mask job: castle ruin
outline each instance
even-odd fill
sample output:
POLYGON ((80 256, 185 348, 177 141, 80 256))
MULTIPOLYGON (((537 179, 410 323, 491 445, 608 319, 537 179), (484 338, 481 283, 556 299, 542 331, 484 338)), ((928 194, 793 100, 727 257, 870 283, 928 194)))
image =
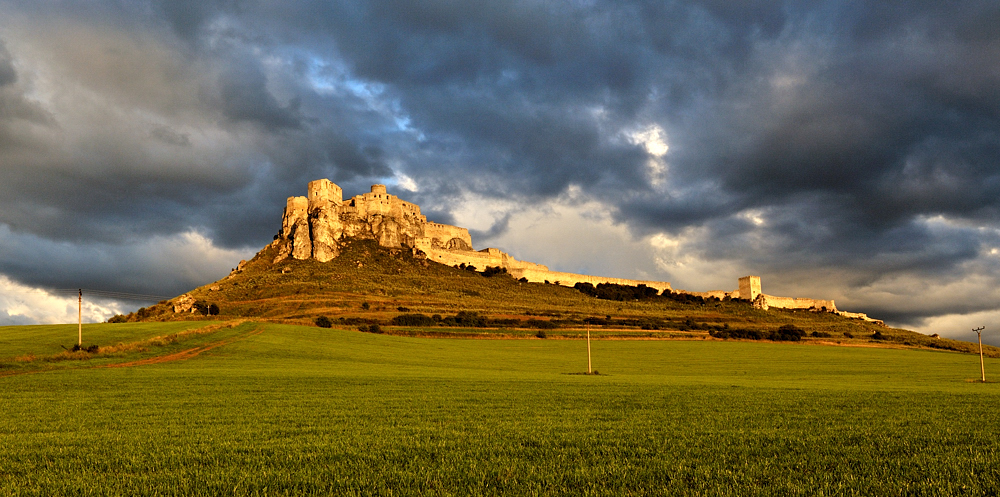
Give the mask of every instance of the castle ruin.
POLYGON ((306 197, 288 197, 283 215, 281 231, 272 244, 279 250, 273 262, 277 263, 290 257, 297 260, 314 259, 323 263, 339 256, 342 241, 346 238, 370 239, 385 247, 410 249, 416 255, 438 263, 454 266, 464 264, 479 268, 500 267, 516 278, 538 283, 549 282, 567 286, 583 283, 597 284, 608 283, 633 286, 642 285, 662 291, 667 290, 704 297, 737 298, 752 301, 755 307, 766 310, 770 307, 790 309, 807 309, 835 313, 853 318, 875 321, 863 314, 838 311, 833 300, 823 300, 770 296, 762 293, 760 276, 739 277, 737 290, 731 291, 690 292, 672 289, 670 283, 594 276, 554 271, 543 265, 519 260, 496 248, 474 250, 470 234, 466 228, 430 222, 421 214, 420 207, 388 193, 385 185, 372 185, 370 192, 344 200, 341 187, 326 178, 309 182, 306 197))

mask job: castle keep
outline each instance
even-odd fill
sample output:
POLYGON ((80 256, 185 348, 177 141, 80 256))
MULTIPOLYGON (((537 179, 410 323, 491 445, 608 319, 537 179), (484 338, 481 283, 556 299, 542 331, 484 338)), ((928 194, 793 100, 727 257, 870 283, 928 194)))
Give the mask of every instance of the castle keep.
POLYGON ((309 182, 306 197, 289 197, 283 214, 281 231, 272 244, 279 250, 274 263, 291 257, 298 260, 315 259, 321 262, 332 260, 340 254, 340 243, 346 238, 371 239, 386 247, 411 249, 416 256, 424 256, 429 260, 448 265, 471 265, 484 270, 487 266, 505 268, 513 277, 531 282, 549 282, 569 286, 579 283, 610 283, 634 286, 641 284, 661 291, 668 290, 705 297, 738 298, 752 301, 754 306, 765 310, 770 307, 824 311, 860 319, 872 320, 863 314, 837 311, 834 301, 770 296, 762 293, 760 277, 746 276, 738 279, 738 289, 731 291, 690 292, 672 289, 670 283, 594 276, 552 271, 545 265, 517 260, 496 247, 475 251, 467 228, 430 222, 421 214, 420 207, 387 193, 385 185, 372 185, 370 192, 344 200, 342 188, 325 178, 309 182))

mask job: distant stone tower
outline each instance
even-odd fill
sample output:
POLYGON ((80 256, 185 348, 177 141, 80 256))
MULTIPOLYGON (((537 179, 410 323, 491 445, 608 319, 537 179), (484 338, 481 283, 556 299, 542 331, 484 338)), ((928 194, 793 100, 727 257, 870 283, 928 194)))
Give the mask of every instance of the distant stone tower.
POLYGON ((761 288, 761 280, 759 276, 745 276, 739 278, 739 298, 753 301, 762 293, 761 288))
POLYGON ((375 185, 371 185, 371 193, 378 194, 387 194, 387 190, 385 185, 381 184, 373 184, 375 185))

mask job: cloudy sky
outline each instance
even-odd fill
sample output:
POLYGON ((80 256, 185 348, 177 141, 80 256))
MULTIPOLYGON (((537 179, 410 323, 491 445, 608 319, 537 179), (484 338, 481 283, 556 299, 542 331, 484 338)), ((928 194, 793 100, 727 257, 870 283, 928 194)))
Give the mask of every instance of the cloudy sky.
MULTIPOLYGON (((229 0, 0 1, 0 325, 75 320, 75 300, 49 292, 54 289, 85 288, 169 296, 219 278, 270 241, 279 228, 285 197, 303 194, 308 180, 328 177, 354 196, 377 182, 421 206, 431 219, 473 229, 475 248, 494 246, 558 270, 667 281, 688 290, 734 289, 738 275, 758 274, 768 294, 835 299, 841 309, 870 313, 898 326, 967 339, 969 327, 985 325, 1000 337, 1000 6, 996 1, 792 1, 363 1, 276 2, 229 0)), ((143 302, 92 301, 87 315, 95 321, 143 302)))

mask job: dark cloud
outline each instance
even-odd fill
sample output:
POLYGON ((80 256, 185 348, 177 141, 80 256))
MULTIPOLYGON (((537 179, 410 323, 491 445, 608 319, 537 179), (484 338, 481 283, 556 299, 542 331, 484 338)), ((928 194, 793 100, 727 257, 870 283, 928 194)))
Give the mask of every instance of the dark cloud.
POLYGON ((221 76, 219 83, 222 102, 222 113, 231 120, 239 122, 244 121, 258 124, 271 131, 275 131, 284 128, 297 128, 301 127, 300 102, 296 97, 285 105, 281 105, 266 87, 267 81, 264 72, 256 65, 256 61, 242 60, 221 76))
POLYGON ((17 80, 17 74, 13 64, 13 60, 10 54, 7 50, 1 39, 0 41, 0 87, 11 85, 17 80))
POLYGON ((683 245, 695 255, 810 286, 795 275, 822 269, 852 306, 867 298, 869 308, 902 321, 991 308, 985 297, 906 305, 870 296, 869 289, 886 285, 884 294, 901 295, 906 278, 967 283, 978 272, 991 271, 1000 204, 1000 79, 995 62, 1000 59, 1000 7, 989 1, 964 2, 961 7, 941 2, 604 1, 584 2, 490 1, 259 2, 206 1, 61 4, 13 3, 0 48, 0 225, 20 241, 0 241, 0 272, 36 284, 57 285, 59 278, 47 276, 29 246, 66 247, 50 259, 68 265, 101 258, 116 252, 140 275, 150 261, 125 254, 152 236, 165 241, 201 232, 217 246, 247 250, 269 242, 287 196, 302 194, 307 181, 328 176, 353 195, 378 182, 413 181, 415 190, 404 194, 440 222, 453 222, 458 201, 502 206, 485 218, 501 220, 475 234, 493 239, 514 229, 512 213, 573 194, 600 203, 637 237, 655 234, 692 238, 683 245), (661 131, 665 155, 642 140, 646 130, 661 131))

